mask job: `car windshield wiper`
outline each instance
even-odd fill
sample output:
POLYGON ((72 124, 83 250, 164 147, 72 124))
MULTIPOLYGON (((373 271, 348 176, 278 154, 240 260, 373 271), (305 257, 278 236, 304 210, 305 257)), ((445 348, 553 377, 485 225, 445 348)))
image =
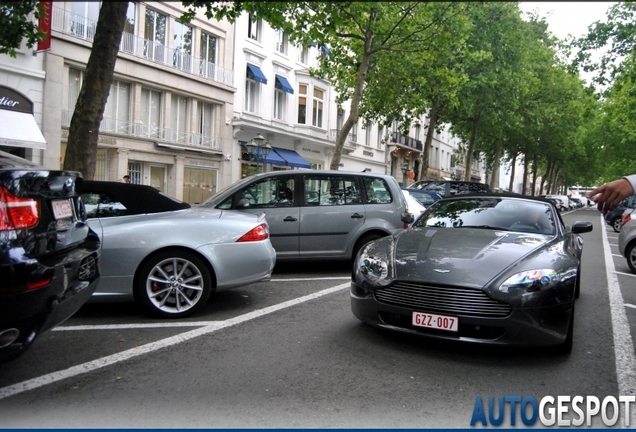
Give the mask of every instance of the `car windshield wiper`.
POLYGON ((464 225, 460 226, 453 227, 455 228, 478 228, 495 230, 508 231, 510 230, 507 228, 495 226, 485 225, 464 225))

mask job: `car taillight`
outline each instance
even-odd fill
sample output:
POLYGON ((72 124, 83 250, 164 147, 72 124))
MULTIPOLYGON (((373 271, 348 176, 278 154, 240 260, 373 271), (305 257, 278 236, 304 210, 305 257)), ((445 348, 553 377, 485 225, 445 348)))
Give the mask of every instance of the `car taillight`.
POLYGON ((625 215, 622 220, 621 225, 624 225, 631 220, 631 213, 626 215, 625 215))
POLYGON ((265 240, 269 238, 269 230, 267 224, 261 224, 256 227, 245 234, 236 241, 239 242, 245 242, 260 241, 265 240))
POLYGON ((39 218, 39 206, 36 200, 29 198, 23 198, 17 197, 12 194, 5 188, 0 185, 0 231, 4 230, 21 229, 32 227, 38 224, 39 218))

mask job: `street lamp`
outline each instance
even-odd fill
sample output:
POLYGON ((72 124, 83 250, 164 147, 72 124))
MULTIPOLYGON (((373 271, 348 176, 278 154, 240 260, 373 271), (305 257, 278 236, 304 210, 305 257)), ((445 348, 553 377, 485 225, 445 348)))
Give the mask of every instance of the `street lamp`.
POLYGON ((264 138, 259 132, 246 146, 248 154, 257 161, 257 169, 259 163, 263 162, 263 172, 264 170, 264 161, 270 153, 273 148, 266 142, 264 138))
POLYGON ((409 171, 410 170, 408 162, 404 162, 401 169, 403 174, 403 187, 406 187, 407 185, 407 174, 409 171))

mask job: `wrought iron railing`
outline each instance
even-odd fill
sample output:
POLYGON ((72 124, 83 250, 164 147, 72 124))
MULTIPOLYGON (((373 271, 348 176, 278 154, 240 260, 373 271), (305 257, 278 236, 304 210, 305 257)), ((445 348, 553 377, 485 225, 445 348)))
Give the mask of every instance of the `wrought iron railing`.
MULTIPOLYGON (((346 148, 355 149, 357 146, 357 135, 353 133, 349 133, 347 136, 347 140, 345 142, 344 147, 346 148)), ((330 140, 335 141, 340 133, 340 130, 336 129, 330 129, 329 134, 329 136, 330 140)))
POLYGON ((410 147, 416 150, 421 151, 423 150, 423 145, 421 141, 407 136, 402 135, 397 132, 392 132, 392 143, 398 143, 405 146, 410 147))
MULTIPOLYGON (((232 86, 234 82, 234 74, 232 70, 193 56, 182 50, 176 50, 159 43, 124 32, 120 44, 120 51, 167 66, 175 68, 187 73, 232 86)), ((94 37, 96 22, 58 7, 53 7, 52 29, 59 32, 73 36, 92 42, 94 37)))

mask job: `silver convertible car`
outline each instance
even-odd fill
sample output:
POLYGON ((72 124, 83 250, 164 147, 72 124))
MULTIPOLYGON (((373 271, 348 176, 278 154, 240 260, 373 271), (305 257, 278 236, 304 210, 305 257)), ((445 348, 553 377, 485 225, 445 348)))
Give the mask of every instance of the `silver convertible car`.
POLYGON ((576 221, 571 227, 565 226, 555 206, 547 200, 520 195, 489 193, 457 196, 440 200, 431 206, 410 228, 399 234, 369 243, 361 249, 354 264, 350 295, 353 314, 363 322, 386 329, 442 339, 499 345, 554 346, 556 351, 568 354, 572 349, 575 298, 580 294, 580 262, 584 240, 577 234, 592 231, 592 223, 576 221))
POLYGON ((270 277, 277 258, 269 238, 269 228, 264 216, 193 206, 170 197, 149 186, 114 182, 84 181, 82 185, 82 197, 86 210, 89 225, 99 235, 102 245, 100 269, 102 277, 99 285, 91 300, 136 300, 151 314, 165 318, 183 318, 203 308, 212 292, 254 283, 270 277))

